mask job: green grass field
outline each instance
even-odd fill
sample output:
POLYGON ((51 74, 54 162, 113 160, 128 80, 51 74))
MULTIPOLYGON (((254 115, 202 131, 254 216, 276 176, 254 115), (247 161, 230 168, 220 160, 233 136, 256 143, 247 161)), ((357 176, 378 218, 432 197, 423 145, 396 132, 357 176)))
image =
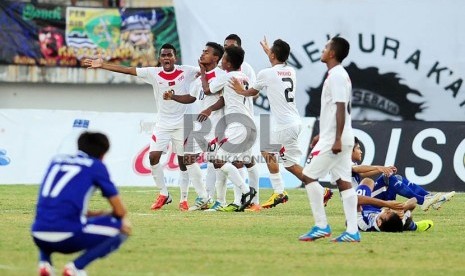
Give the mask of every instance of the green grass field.
MULTIPOLYGON (((155 188, 125 187, 120 190, 130 214, 130 219, 133 225, 133 235, 119 250, 106 258, 92 263, 87 269, 88 275, 379 275, 465 275, 465 268, 463 264, 465 243, 463 214, 465 213, 464 194, 458 194, 439 211, 431 210, 427 212, 416 210, 413 215, 417 220, 429 218, 434 221, 434 228, 428 232, 382 233, 362 233, 362 243, 340 244, 330 243, 327 239, 314 242, 298 242, 297 237, 307 231, 313 223, 305 190, 301 189, 288 190, 290 201, 286 204, 256 213, 180 212, 177 208, 179 189, 171 189, 175 201, 156 213, 149 209, 155 193, 155 188)), ((0 275, 36 275, 37 251, 30 237, 29 230, 33 217, 38 186, 12 185, 0 185, 0 275)), ((326 209, 334 237, 344 230, 344 216, 337 192, 326 209)), ((55 267, 61 273, 63 265, 76 256, 55 254, 53 258, 55 267)), ((95 210, 106 207, 107 203, 96 194, 91 205, 95 210)), ((271 194, 271 190, 262 189, 260 198, 263 202, 271 194)), ((192 202, 195 194, 192 189, 190 196, 192 202)), ((232 191, 228 191, 228 196, 232 196, 232 191)))

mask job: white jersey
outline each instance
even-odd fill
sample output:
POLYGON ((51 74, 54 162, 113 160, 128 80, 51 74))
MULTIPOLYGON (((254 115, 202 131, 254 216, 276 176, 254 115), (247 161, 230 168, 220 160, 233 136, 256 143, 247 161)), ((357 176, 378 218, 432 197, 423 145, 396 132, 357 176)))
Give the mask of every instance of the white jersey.
POLYGON ((223 95, 225 103, 224 111, 225 115, 236 113, 245 114, 253 120, 253 110, 250 109, 250 101, 252 101, 252 97, 246 97, 239 94, 229 87, 229 83, 232 78, 235 78, 247 86, 248 86, 248 78, 243 72, 239 71, 232 71, 214 79, 210 84, 210 89, 212 93, 219 91, 223 89, 223 95))
POLYGON ((287 128, 294 125, 301 124, 301 119, 297 109, 295 100, 296 82, 296 73, 293 68, 284 64, 278 64, 272 67, 262 70, 258 74, 257 79, 253 87, 254 89, 259 91, 266 88, 268 99, 270 103, 271 113, 275 121, 277 131, 287 128))
POLYGON ((152 84, 157 108, 156 126, 168 129, 183 128, 183 117, 189 105, 179 103, 175 101, 169 101, 163 100, 163 92, 173 90, 175 95, 183 95, 189 93, 189 87, 199 69, 195 67, 183 65, 175 65, 174 71, 170 72, 165 72, 162 67, 154 67, 136 68, 137 76, 147 83, 152 84))
POLYGON ((353 146, 354 144, 354 139, 351 121, 351 117, 349 112, 351 108, 351 96, 352 88, 351 81, 347 72, 340 64, 328 71, 328 75, 324 83, 322 91, 321 100, 320 129, 319 140, 313 151, 321 151, 330 150, 335 141, 336 135, 336 103, 345 103, 345 123, 341 138, 342 145, 353 146))
MULTIPOLYGON (((256 81, 256 75, 254 70, 251 66, 251 65, 244 61, 241 66, 240 71, 244 73, 248 78, 249 79, 248 83, 250 88, 256 81)), ((249 101, 248 102, 250 106, 249 108, 252 112, 252 116, 254 114, 253 109, 254 111, 253 105, 254 107, 253 100, 253 99, 249 101)))

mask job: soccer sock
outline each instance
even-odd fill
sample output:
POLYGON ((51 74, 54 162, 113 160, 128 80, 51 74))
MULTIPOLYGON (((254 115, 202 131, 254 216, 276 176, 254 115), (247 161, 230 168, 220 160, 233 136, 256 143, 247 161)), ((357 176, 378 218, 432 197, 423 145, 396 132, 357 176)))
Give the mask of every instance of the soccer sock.
POLYGON ((280 173, 278 172, 279 173, 272 174, 270 173, 269 179, 270 177, 271 184, 273 188, 275 193, 280 194, 282 194, 284 191, 284 187, 282 177, 280 173))
POLYGON ((110 237, 94 247, 88 249, 84 251, 84 253, 74 260, 75 267, 80 270, 85 268, 88 264, 95 260, 99 258, 105 257, 106 255, 119 248, 120 245, 127 239, 127 235, 121 233, 114 237, 110 237))
POLYGON ((324 189, 319 182, 315 181, 305 185, 313 216, 317 227, 324 228, 328 226, 323 200, 324 193, 324 189))
POLYGON ((245 168, 246 167, 243 167, 239 169, 238 170, 241 176, 245 183, 247 183, 247 172, 245 168))
POLYGON ((179 179, 178 183, 180 188, 181 197, 180 195, 180 202, 185 201, 187 201, 188 197, 189 185, 189 176, 187 171, 180 171, 179 179))
POLYGON ((210 198, 214 198, 215 194, 216 178, 216 172, 213 163, 209 162, 207 164, 206 184, 206 189, 207 193, 210 198))
POLYGON ((245 183, 245 182, 241 176, 238 169, 233 165, 230 163, 225 163, 221 168, 221 170, 227 174, 228 179, 230 179, 232 183, 236 186, 240 188, 242 193, 247 193, 251 190, 249 188, 245 183))
POLYGON ((398 180, 394 183, 393 179, 390 178, 389 183, 389 187, 395 189, 396 193, 404 197, 409 198, 415 197, 417 200, 418 204, 422 205, 424 201, 424 196, 422 196, 417 194, 413 191, 405 184, 400 180, 396 178, 394 178, 398 180))
POLYGON ((242 193, 241 188, 237 187, 238 186, 233 185, 234 196, 234 200, 233 203, 239 206, 241 205, 242 193))
POLYGON ((51 255, 49 253, 45 253, 42 249, 39 249, 39 260, 42 262, 47 262, 51 264, 52 266, 51 255))
POLYGON ((419 185, 416 184, 409 181, 405 178, 402 178, 402 182, 408 186, 414 193, 419 195, 421 196, 425 196, 431 193, 429 193, 429 192, 424 189, 419 185))
POLYGON ((151 170, 152 176, 154 180, 156 185, 160 190, 160 195, 168 196, 168 192, 167 188, 165 184, 164 177, 164 172, 163 168, 160 164, 156 164, 156 165, 151 166, 151 170))
POLYGON ((189 179, 191 180, 196 192, 200 198, 207 199, 208 197, 202 178, 202 173, 200 167, 200 166, 196 161, 195 163, 185 166, 187 167, 187 171, 189 175, 189 179))
POLYGON ((226 176, 224 172, 220 169, 215 169, 216 177, 215 187, 216 189, 217 201, 218 201, 223 205, 227 204, 226 203, 226 176))
POLYGON ((256 192, 257 192, 255 197, 253 198, 252 203, 259 205, 259 173, 258 169, 256 165, 253 166, 249 168, 248 168, 247 168, 249 180, 249 187, 251 187, 255 188, 256 192))
POLYGON ((358 202, 356 191, 352 188, 351 188, 341 192, 341 196, 343 203, 343 209, 345 214, 347 226, 347 230, 346 231, 350 234, 354 234, 358 232, 357 217, 357 200, 358 202))

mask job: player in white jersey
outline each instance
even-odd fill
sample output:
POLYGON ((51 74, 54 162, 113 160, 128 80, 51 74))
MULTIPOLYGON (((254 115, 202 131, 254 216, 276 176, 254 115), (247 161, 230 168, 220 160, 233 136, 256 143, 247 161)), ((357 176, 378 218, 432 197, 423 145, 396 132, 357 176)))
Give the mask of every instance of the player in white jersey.
POLYGON ((150 145, 150 149, 149 156, 152 174, 157 187, 160 188, 160 193, 151 207, 152 210, 157 210, 163 207, 163 205, 171 203, 172 199, 165 184, 164 179, 163 167, 159 163, 161 155, 167 150, 170 141, 172 144, 173 152, 177 154, 181 171, 181 179, 188 181, 187 174, 187 169, 183 162, 183 144, 184 140, 183 125, 183 117, 186 112, 187 106, 173 101, 163 103, 163 93, 166 91, 171 91, 175 94, 180 95, 189 93, 188 88, 198 72, 198 68, 190 66, 180 65, 174 65, 177 59, 175 46, 169 44, 163 44, 160 50, 160 61, 161 67, 149 67, 141 68, 129 67, 104 63, 101 58, 95 59, 87 59, 83 61, 83 65, 92 68, 100 68, 111 71, 121 73, 137 76, 147 83, 152 84, 157 107, 157 115, 150 145))
MULTIPOLYGON (((302 168, 299 164, 302 156, 298 141, 298 137, 301 131, 301 120, 295 102, 295 92, 297 83, 295 70, 286 63, 290 53, 290 47, 288 43, 280 39, 275 40, 271 48, 269 47, 266 38, 260 43, 268 57, 272 67, 261 70, 258 74, 256 82, 248 90, 244 90, 240 84, 236 81, 232 83, 236 92, 246 96, 253 96, 258 95, 259 91, 266 89, 274 122, 275 129, 268 136, 269 145, 262 145, 261 152, 266 161, 270 174, 270 179, 274 191, 270 198, 261 206, 264 208, 271 208, 281 203, 287 202, 288 196, 284 189, 282 178, 279 172, 279 164, 275 154, 279 153, 285 168, 302 181, 302 168)), ((262 126, 262 130, 271 128, 262 126)), ((327 194, 331 196, 329 188, 327 194)))
MULTIPOLYGON (((208 125, 204 122, 198 129, 191 125, 192 132, 188 134, 184 147, 186 165, 189 170, 194 165, 200 153, 205 152, 208 161, 210 156, 214 158, 214 153, 218 145, 218 138, 215 134, 215 128, 218 122, 223 116, 223 110, 221 109, 211 113, 209 118, 208 125)), ((190 94, 178 95, 165 91, 164 100, 173 100, 180 103, 187 104, 197 102, 201 110, 205 110, 219 100, 221 93, 216 93, 212 94, 208 91, 204 92, 200 75, 190 86, 190 94)), ((209 84, 215 77, 224 75, 226 73, 216 65, 223 55, 224 49, 220 44, 213 42, 207 42, 198 62, 202 73, 209 84)), ((216 174, 213 163, 209 162, 207 172, 207 198, 213 197, 216 174)), ((198 198, 195 205, 188 210, 196 210, 205 209, 207 204, 198 198)), ((190 174, 190 178, 194 183, 193 178, 197 181, 201 181, 202 177, 200 169, 193 171, 194 175, 190 174)))
POLYGON ((340 37, 333 37, 326 45, 322 53, 321 61, 327 64, 328 71, 321 97, 320 133, 312 142, 311 156, 303 171, 304 182, 311 208, 315 221, 315 226, 307 233, 298 238, 302 241, 313 241, 317 239, 331 236, 331 230, 327 220, 323 202, 324 189, 317 180, 331 172, 332 182, 336 182, 342 198, 347 228, 340 236, 330 241, 337 242, 360 242, 360 235, 357 225, 357 196, 351 184, 351 170, 352 166, 351 155, 354 142, 354 138, 352 130, 350 113, 352 88, 349 76, 341 64, 344 58, 348 55, 350 46, 346 40, 340 37))
MULTIPOLYGON (((255 160, 251 160, 251 163, 245 163, 244 165, 247 170, 249 178, 249 183, 254 187, 258 187, 259 177, 259 173, 257 167, 255 164, 255 160)), ((256 75, 254 70, 251 65, 244 61, 240 67, 240 71, 244 73, 248 78, 249 87, 255 83, 256 79, 256 75)), ((240 37, 236 34, 230 34, 225 38, 224 43, 224 48, 230 47, 232 46, 241 47, 242 42, 240 37)), ((253 200, 250 206, 246 208, 246 211, 260 211, 261 207, 259 203, 259 196, 258 194, 253 200)), ((254 106, 254 102, 251 100, 246 100, 249 105, 249 109, 252 110, 252 116, 253 114, 254 106)), ((240 191, 234 186, 234 192, 236 197, 240 195, 240 191)), ((243 178, 247 178, 246 177, 244 169, 240 169, 241 174, 243 178)), ((255 100, 259 96, 258 94, 252 98, 255 100)), ((259 191, 257 188, 257 194, 259 191)))
MULTIPOLYGON (((238 47, 229 47, 225 49, 222 61, 222 68, 228 72, 224 75, 216 78, 209 84, 209 90, 213 93, 223 90, 223 94, 218 102, 208 108, 210 112, 224 107, 226 129, 215 128, 216 134, 224 133, 224 137, 218 150, 214 162, 215 167, 217 170, 217 179, 221 179, 225 174, 241 191, 241 198, 235 197, 234 202, 223 208, 218 211, 243 211, 252 201, 256 194, 256 189, 252 186, 248 187, 239 172, 240 168, 251 159, 251 149, 255 141, 256 135, 256 129, 248 102, 249 98, 238 94, 228 86, 232 78, 236 78, 244 84, 248 84, 248 78, 239 70, 244 58, 244 52, 242 48, 238 47)), ((200 120, 202 121, 208 118, 209 114, 202 112, 199 116, 200 120)), ((207 81, 203 79, 204 85, 207 81)))

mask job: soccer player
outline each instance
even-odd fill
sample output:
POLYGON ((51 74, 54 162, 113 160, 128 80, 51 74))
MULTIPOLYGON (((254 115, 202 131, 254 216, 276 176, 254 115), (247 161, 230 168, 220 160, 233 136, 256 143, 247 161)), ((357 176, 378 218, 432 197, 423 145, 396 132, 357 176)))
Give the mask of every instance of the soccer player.
POLYGON ((77 140, 79 152, 75 155, 65 155, 61 154, 54 157, 40 186, 35 218, 31 229, 33 239, 39 250, 39 275, 54 275, 51 255, 56 252, 66 254, 85 251, 73 261, 65 265, 63 275, 67 276, 78 275, 85 275, 85 267, 95 260, 101 258, 114 251, 126 240, 131 231, 131 226, 126 217, 127 212, 116 187, 111 181, 106 166, 101 162, 110 147, 108 139, 103 133, 84 132, 77 140), (103 197, 107 198, 112 209, 111 211, 92 211, 87 209, 90 198, 96 189, 100 190, 103 197))
MULTIPOLYGON (((244 168, 240 169, 241 175, 245 180, 246 176, 245 168, 247 171, 249 181, 249 185, 256 188, 257 194, 253 199, 251 205, 247 207, 245 211, 254 211, 252 212, 260 211, 261 207, 259 203, 259 191, 258 187, 259 179, 259 172, 257 166, 255 166, 255 158, 251 158, 250 162, 244 162, 244 168)), ((256 80, 256 75, 254 70, 251 65, 244 60, 239 70, 245 74, 248 78, 248 82, 249 86, 253 85, 256 80)), ((242 47, 242 41, 240 37, 236 34, 230 34, 225 38, 224 43, 224 48, 231 47, 242 47)), ((259 96, 258 94, 253 97, 253 100, 247 100, 246 102, 249 106, 249 108, 252 112, 252 117, 254 114, 254 106, 253 101, 259 96)), ((235 197, 240 197, 240 191, 235 185, 233 188, 235 197)), ((223 191, 226 192, 226 190, 223 191)))
MULTIPOLYGON (((172 203, 172 199, 165 184, 163 167, 159 163, 161 155, 167 150, 170 141, 172 144, 173 150, 178 156, 178 162, 181 170, 180 181, 181 197, 180 204, 187 200, 188 180, 189 170, 194 170, 201 169, 194 164, 188 169, 184 164, 183 151, 184 133, 183 118, 187 109, 187 105, 173 101, 163 102, 163 94, 167 91, 177 95, 189 94, 189 87, 198 72, 198 68, 184 65, 174 65, 177 59, 175 46, 169 44, 165 44, 161 47, 159 56, 161 67, 149 67, 139 68, 116 65, 104 63, 101 58, 95 59, 85 59, 82 65, 91 68, 100 68, 111 71, 121 73, 137 76, 145 82, 151 84, 153 87, 157 108, 157 115, 150 145, 149 157, 152 175, 156 185, 160 189, 160 193, 151 207, 152 210, 159 210, 166 204, 172 203)), ((200 198, 205 202, 207 197, 204 186, 202 190, 202 183, 196 182, 194 177, 193 183, 200 198)))
MULTIPOLYGON (((361 183, 371 188, 371 195, 376 198, 386 200, 395 200, 397 194, 407 198, 415 198, 423 211, 427 211, 431 207, 436 210, 440 209, 443 204, 451 199, 455 195, 455 191, 447 193, 438 193, 434 194, 427 191, 420 186, 410 181, 406 178, 398 174, 396 166, 357 165, 362 161, 362 153, 359 139, 355 137, 354 142, 354 146, 352 154, 352 160, 355 164, 352 168, 352 184, 356 189, 361 183), (378 176, 374 182, 370 177, 378 176)), ((359 193, 364 191, 360 190, 359 193)))
MULTIPOLYGON (((241 190, 241 198, 235 196, 234 202, 225 207, 219 209, 219 211, 231 212, 236 211, 243 211, 251 203, 257 192, 253 186, 248 187, 245 182, 238 169, 244 167, 244 161, 251 158, 251 149, 256 137, 256 127, 253 121, 252 112, 247 101, 252 99, 238 94, 229 87, 229 83, 232 78, 236 78, 247 86, 248 80, 247 76, 239 70, 244 58, 244 50, 239 47, 226 47, 222 60, 222 68, 227 72, 225 75, 215 78, 209 85, 209 90, 213 93, 223 90, 223 94, 217 102, 206 110, 201 112, 199 116, 200 121, 205 121, 208 117, 210 112, 224 107, 226 128, 224 132, 224 139, 220 142, 220 146, 216 154, 214 165, 217 170, 217 181, 226 175, 232 182, 236 186, 241 190)), ((202 78, 203 85, 206 85, 206 79, 202 78)))
MULTIPOLYGON (((197 137, 201 136, 206 140, 200 139, 193 140, 192 135, 187 138, 185 146, 185 161, 188 168, 195 162, 198 157, 200 152, 207 152, 207 160, 213 157, 218 146, 218 138, 215 134, 215 128, 218 122, 223 116, 223 109, 211 112, 209 119, 211 124, 211 128, 207 130, 203 130, 204 126, 201 126, 201 129, 197 131, 197 137)), ((165 100, 173 100, 183 104, 193 103, 197 100, 198 104, 203 111, 218 101, 222 93, 210 93, 208 85, 206 85, 206 93, 203 89, 200 75, 190 86, 190 94, 182 95, 177 95, 169 92, 165 92, 164 97, 165 100)), ((223 70, 217 66, 223 54, 224 50, 220 44, 213 42, 207 42, 200 57, 199 62, 201 73, 209 84, 214 78, 226 74, 223 70)), ((207 168, 206 183, 208 198, 212 198, 215 190, 216 173, 212 162, 208 162, 207 168)), ((189 209, 192 210, 198 210, 206 207, 204 204, 199 204, 196 200, 196 204, 189 209)), ((202 176, 200 170, 194 170, 195 176, 190 178, 201 180, 202 176)), ((221 204, 225 205, 225 199, 223 199, 221 204)))
POLYGON ((343 37, 333 37, 326 45, 322 53, 321 61, 325 63, 328 69, 328 73, 323 88, 321 98, 320 133, 312 141, 311 157, 308 164, 303 168, 303 176, 306 190, 315 222, 315 226, 307 233, 298 238, 302 241, 312 241, 331 236, 331 229, 328 223, 323 203, 324 189, 317 180, 331 172, 332 182, 336 183, 341 194, 347 227, 345 232, 330 241, 337 242, 360 242, 360 235, 357 225, 357 196, 351 184, 351 156, 354 140, 350 116, 352 85, 348 74, 341 63, 348 54, 350 45, 343 37))
MULTIPOLYGON (((282 178, 279 172, 279 164, 274 154, 279 153, 286 169, 302 181, 302 168, 299 164, 302 154, 298 142, 298 137, 301 131, 301 120, 295 102, 295 90, 297 83, 295 70, 286 63, 290 53, 290 47, 288 43, 280 39, 275 40, 271 48, 268 45, 266 38, 260 43, 268 57, 272 67, 262 70, 258 73, 257 80, 249 89, 244 90, 241 84, 237 81, 231 82, 232 86, 237 93, 246 96, 257 96, 260 90, 266 89, 268 98, 270 102, 270 107, 276 128, 271 135, 271 144, 277 143, 282 146, 278 149, 262 148, 261 152, 266 161, 270 174, 270 179, 274 192, 271 196, 262 206, 264 208, 271 208, 277 205, 288 201, 288 194, 284 190, 284 186, 282 178)), ((327 200, 331 195, 331 191, 327 188, 327 200)))

